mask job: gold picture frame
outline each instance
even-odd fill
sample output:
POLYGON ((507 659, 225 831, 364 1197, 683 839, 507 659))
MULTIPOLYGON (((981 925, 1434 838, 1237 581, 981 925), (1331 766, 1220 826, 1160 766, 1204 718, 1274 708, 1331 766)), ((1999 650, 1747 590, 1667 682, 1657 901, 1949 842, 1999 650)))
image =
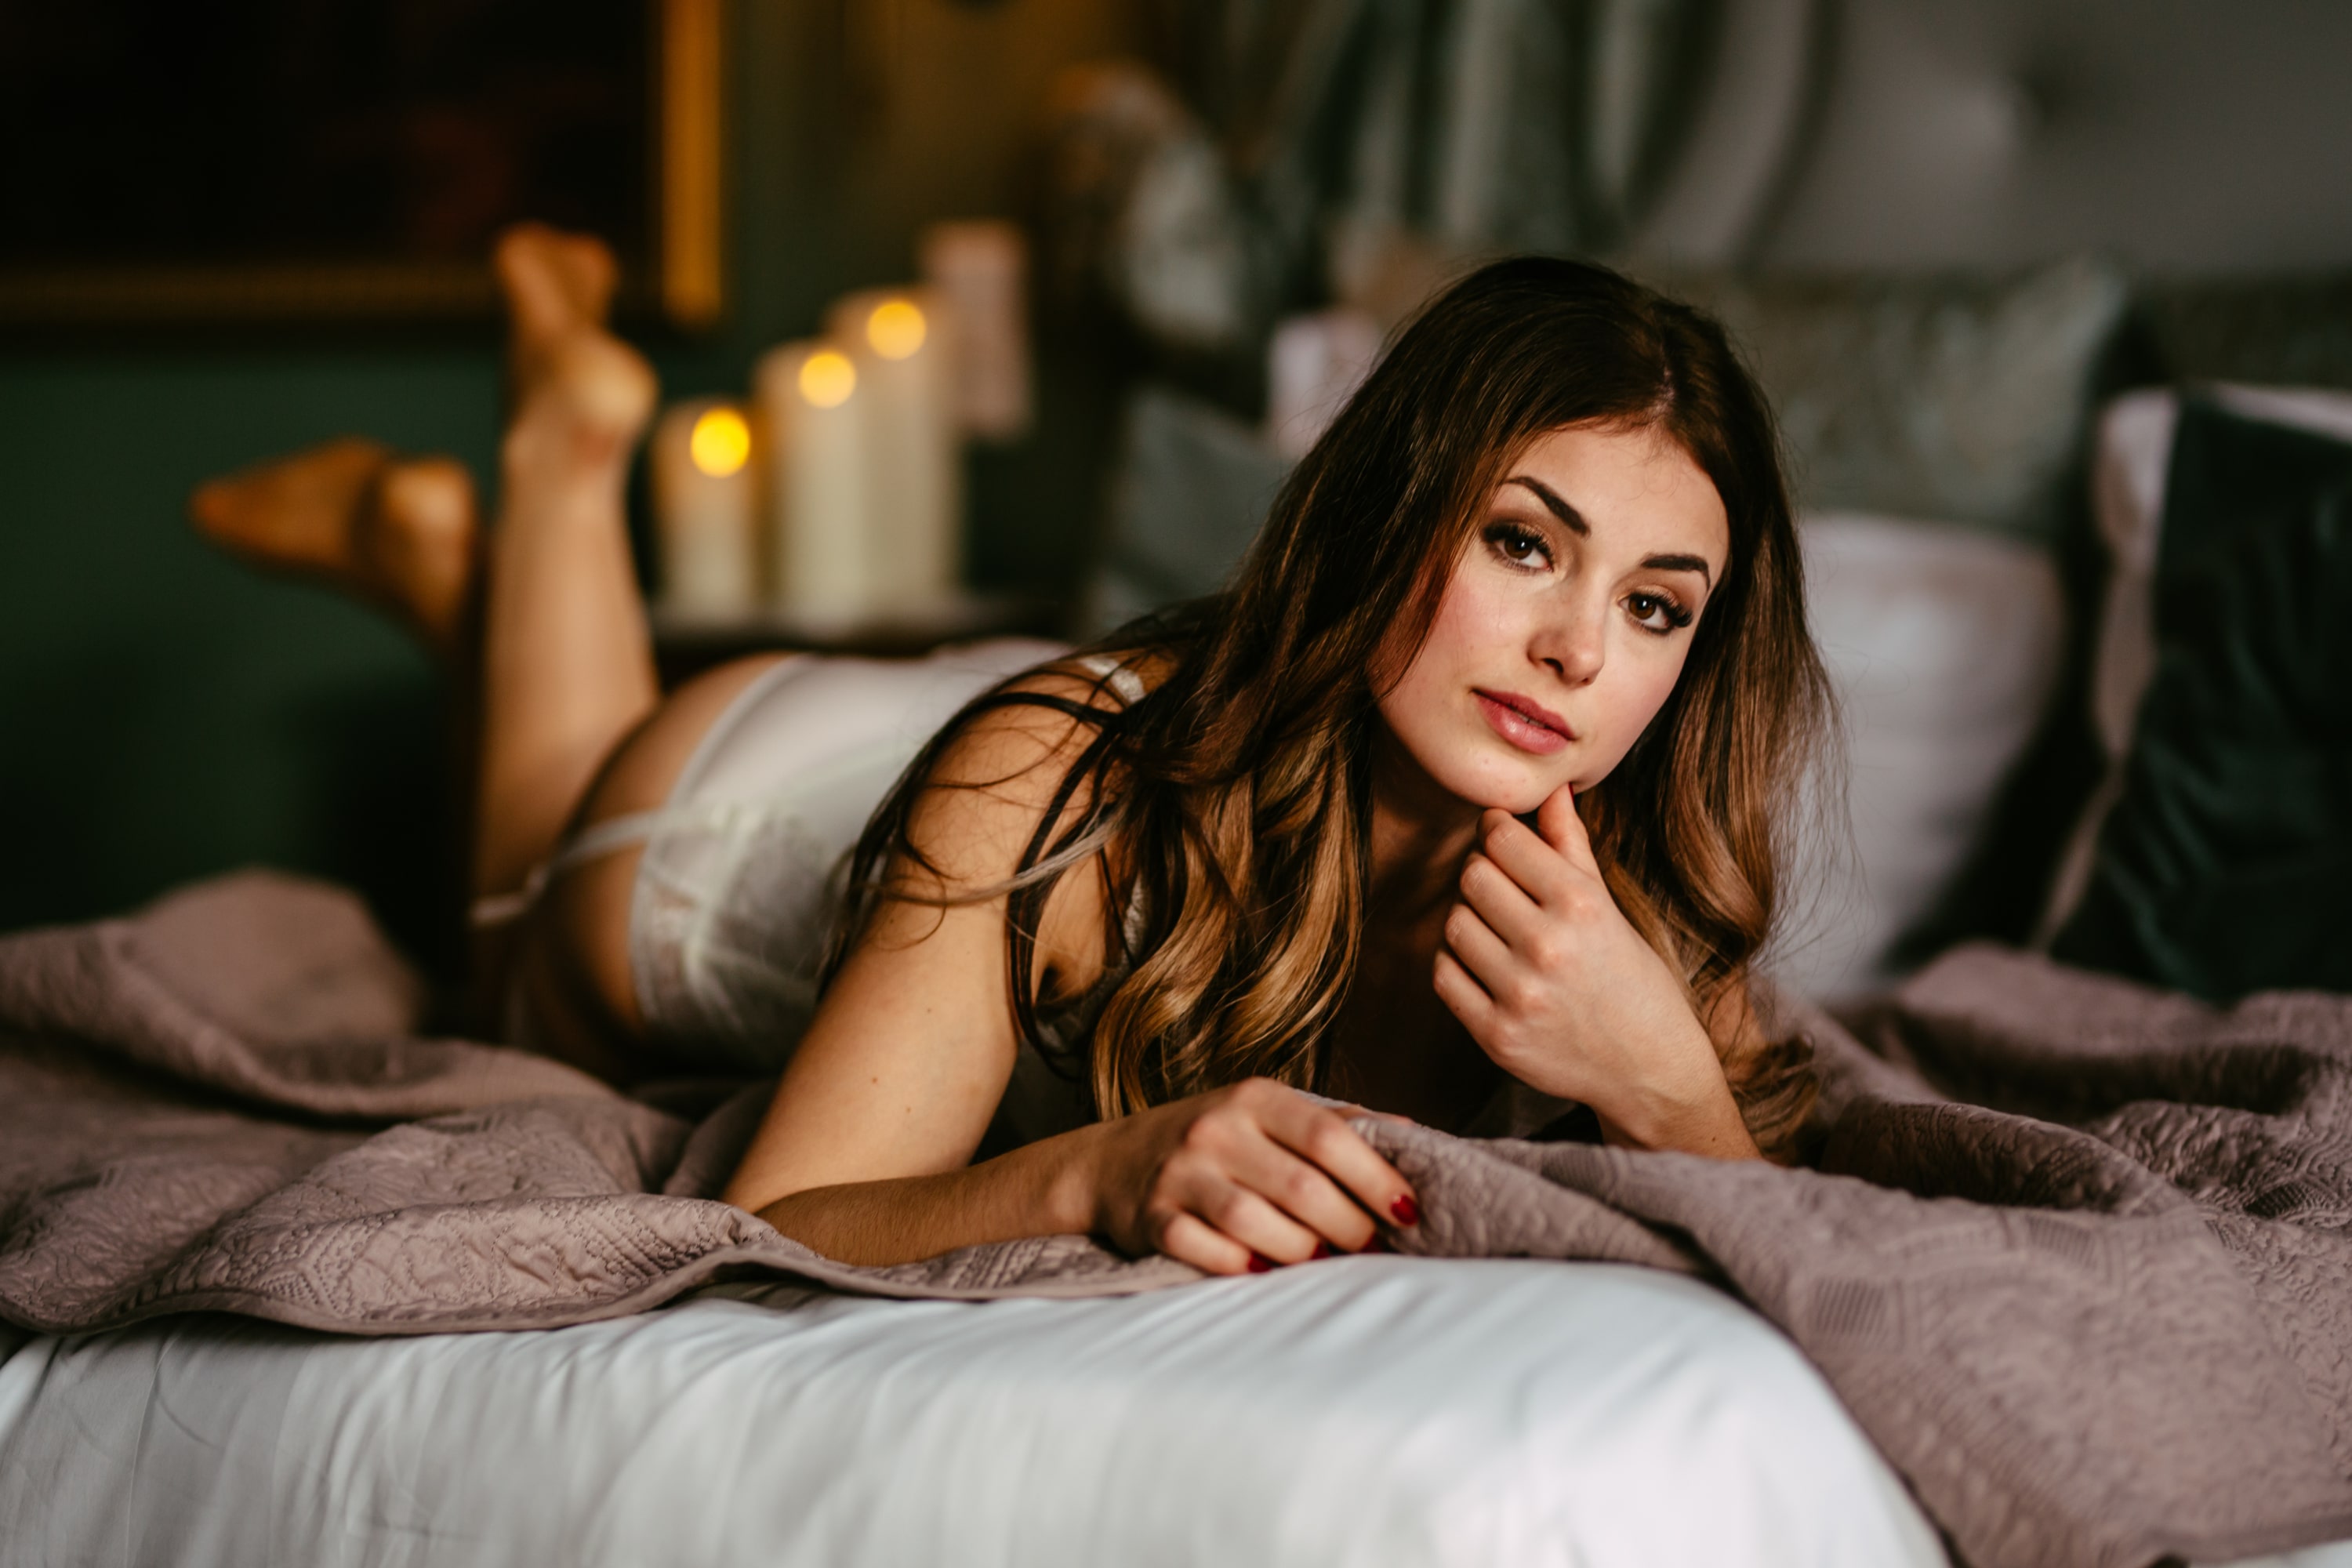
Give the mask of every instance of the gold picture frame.
MULTIPOLYGON (((490 318, 498 307, 484 243, 472 257, 187 261, 163 254, 92 263, 29 265, 0 255, 0 329, 18 332, 78 328, 462 322, 490 318)), ((644 0, 642 164, 634 166, 635 244, 621 245, 623 310, 692 332, 718 324, 727 311, 726 44, 723 0, 644 0)))

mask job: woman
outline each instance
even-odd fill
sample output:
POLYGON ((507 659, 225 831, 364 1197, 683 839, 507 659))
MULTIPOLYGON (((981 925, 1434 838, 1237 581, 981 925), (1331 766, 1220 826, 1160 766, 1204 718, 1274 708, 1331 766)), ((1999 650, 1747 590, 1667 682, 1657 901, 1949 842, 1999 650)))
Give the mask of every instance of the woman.
POLYGON ((1733 1158, 1785 1155, 1813 1091, 1801 1046, 1768 1043, 1748 1000, 1748 967, 1770 926, 1780 813, 1823 713, 1823 676, 1805 627, 1796 542, 1766 407, 1712 321, 1594 266, 1529 258, 1487 267, 1426 308, 1291 479, 1231 590, 1066 658, 1002 648, 899 669, 802 659, 728 666, 659 700, 621 527, 622 479, 652 395, 643 366, 600 327, 610 265, 587 243, 531 230, 508 238, 499 258, 515 322, 515 409, 502 452, 505 510, 476 574, 461 496, 386 457, 291 524, 295 467, 200 493, 198 519, 250 553, 320 567, 390 598, 458 654, 478 576, 481 709, 477 888, 488 920, 520 913, 490 945, 521 1038, 625 1078, 689 1035, 789 1060, 726 1196, 832 1257, 885 1264, 1010 1237, 1083 1230, 1227 1274, 1366 1247, 1418 1215, 1411 1187, 1349 1125, 1350 1106, 1480 1133, 1584 1124, 1612 1143, 1733 1158), (813 1017, 794 1044, 758 994, 786 964, 711 961, 696 933, 760 928, 732 952, 815 951, 822 822, 855 820, 911 745, 865 744, 915 711, 928 729, 984 685, 917 753, 858 839, 813 1017), (416 539, 459 540, 422 594, 365 562, 417 557, 416 539))

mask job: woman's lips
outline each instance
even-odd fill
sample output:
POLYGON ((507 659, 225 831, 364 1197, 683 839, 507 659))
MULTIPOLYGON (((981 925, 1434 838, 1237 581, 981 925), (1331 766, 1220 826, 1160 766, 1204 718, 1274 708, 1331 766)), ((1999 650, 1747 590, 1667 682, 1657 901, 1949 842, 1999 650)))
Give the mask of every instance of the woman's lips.
POLYGON ((1491 727, 1503 738, 1520 750, 1536 754, 1549 754, 1563 749, 1576 735, 1559 716, 1528 700, 1513 693, 1474 689, 1474 695, 1491 727))

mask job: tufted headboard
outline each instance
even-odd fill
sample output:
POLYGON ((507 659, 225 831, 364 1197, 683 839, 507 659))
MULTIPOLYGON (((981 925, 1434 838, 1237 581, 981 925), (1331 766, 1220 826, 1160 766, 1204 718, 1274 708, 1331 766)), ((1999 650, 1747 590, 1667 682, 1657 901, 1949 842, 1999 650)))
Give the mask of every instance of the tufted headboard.
POLYGON ((1905 270, 2021 265, 2074 250, 2104 251, 2152 278, 2310 271, 2352 265, 2352 5, 2343 0, 1727 0, 1702 105, 1634 248, 1679 262, 1905 270))

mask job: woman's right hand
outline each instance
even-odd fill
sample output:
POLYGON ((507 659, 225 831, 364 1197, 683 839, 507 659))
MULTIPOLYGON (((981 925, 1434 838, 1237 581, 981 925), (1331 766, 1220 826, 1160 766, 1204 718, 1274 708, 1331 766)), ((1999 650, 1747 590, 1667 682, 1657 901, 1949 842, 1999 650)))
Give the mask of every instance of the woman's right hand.
POLYGON ((1262 1079, 1193 1096, 1100 1125, 1092 1169, 1096 1230, 1132 1255, 1158 1251, 1213 1274, 1239 1274, 1339 1251, 1360 1252, 1380 1235, 1374 1214, 1402 1226, 1418 1223, 1418 1202, 1407 1182, 1338 1112, 1277 1082, 1262 1079))

